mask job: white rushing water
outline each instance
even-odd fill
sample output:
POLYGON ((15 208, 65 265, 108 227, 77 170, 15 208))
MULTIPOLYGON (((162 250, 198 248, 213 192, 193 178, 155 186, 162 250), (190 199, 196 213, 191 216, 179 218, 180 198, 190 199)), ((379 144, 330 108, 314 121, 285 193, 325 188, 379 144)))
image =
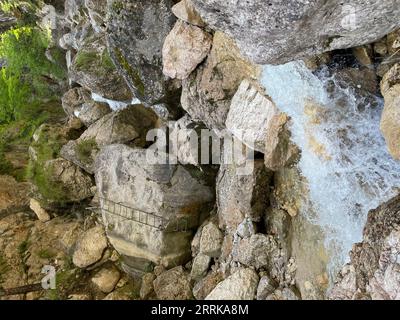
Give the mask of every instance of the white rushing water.
POLYGON ((107 103, 113 111, 121 110, 125 108, 129 105, 139 104, 141 103, 140 100, 139 100, 135 98, 129 103, 120 101, 118 101, 107 99, 95 93, 92 93, 92 99, 97 102, 100 102, 107 103))
POLYGON ((314 75, 302 62, 293 62, 278 66, 265 65, 263 69, 262 82, 268 94, 280 109, 288 114, 292 119, 292 140, 302 149, 302 156, 299 165, 302 175, 308 180, 311 203, 305 205, 303 214, 323 229, 326 238, 325 244, 330 254, 329 270, 332 276, 338 271, 337 267, 346 262, 353 243, 361 241, 363 229, 368 211, 394 196, 398 192, 400 185, 400 163, 393 160, 388 153, 379 128, 380 117, 383 105, 383 101, 376 97, 375 106, 371 106, 366 99, 357 98, 353 88, 339 88, 335 79, 325 74, 314 75), (328 81, 335 83, 335 94, 329 94, 327 88, 328 81), (310 215, 310 205, 315 213, 310 215))

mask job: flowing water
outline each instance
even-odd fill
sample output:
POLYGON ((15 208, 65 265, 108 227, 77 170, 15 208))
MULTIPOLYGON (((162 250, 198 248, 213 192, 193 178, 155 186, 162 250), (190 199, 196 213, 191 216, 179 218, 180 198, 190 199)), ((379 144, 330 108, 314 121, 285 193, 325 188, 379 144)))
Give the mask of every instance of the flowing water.
POLYGON ((325 245, 330 255, 330 262, 328 269, 332 277, 348 259, 348 253, 354 243, 362 240, 362 232, 368 212, 397 194, 400 186, 400 163, 393 160, 387 152, 385 142, 380 132, 379 125, 383 102, 378 96, 368 99, 357 95, 354 88, 341 86, 335 77, 329 72, 312 73, 303 62, 293 62, 278 66, 265 65, 263 68, 262 83, 268 94, 279 108, 291 117, 292 140, 301 148, 302 152, 299 168, 309 185, 309 202, 303 206, 303 215, 323 229, 325 237, 325 245))

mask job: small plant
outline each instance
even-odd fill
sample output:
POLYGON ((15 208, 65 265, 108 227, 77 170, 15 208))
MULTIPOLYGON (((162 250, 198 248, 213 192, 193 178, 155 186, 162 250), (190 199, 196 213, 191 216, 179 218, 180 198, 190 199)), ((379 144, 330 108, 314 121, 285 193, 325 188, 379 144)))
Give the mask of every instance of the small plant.
POLYGON ((48 249, 42 249, 38 252, 38 256, 42 259, 51 259, 55 257, 57 255, 54 252, 48 249))
POLYGON ((93 139, 89 139, 87 140, 83 140, 76 144, 76 153, 79 160, 84 163, 87 163, 91 161, 92 151, 94 150, 98 150, 97 142, 93 139))
POLYGON ((21 257, 24 256, 30 245, 30 244, 29 240, 25 240, 21 242, 18 247, 18 252, 21 257))

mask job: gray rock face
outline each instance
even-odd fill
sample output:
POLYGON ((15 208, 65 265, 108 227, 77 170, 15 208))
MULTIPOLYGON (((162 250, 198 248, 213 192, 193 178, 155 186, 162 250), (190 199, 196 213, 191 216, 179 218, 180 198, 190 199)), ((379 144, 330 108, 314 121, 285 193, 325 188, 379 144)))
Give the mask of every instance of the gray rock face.
POLYGON ((267 276, 263 276, 260 280, 257 290, 257 300, 264 300, 271 294, 275 291, 276 283, 267 276))
POLYGON ((268 204, 269 187, 270 173, 265 167, 262 160, 255 160, 253 174, 249 175, 239 175, 235 165, 221 165, 217 180, 217 200, 219 221, 220 227, 225 229, 231 233, 235 232, 240 223, 246 218, 249 218, 251 221, 258 222, 264 214, 268 204))
POLYGON ((257 274, 254 270, 244 268, 240 269, 223 281, 218 284, 204 300, 253 300, 255 297, 259 278, 257 274))
POLYGON ((193 259, 193 263, 191 271, 191 278, 196 280, 200 279, 205 276, 208 270, 211 260, 212 259, 208 256, 203 254, 199 254, 193 259))
POLYGON ((162 62, 162 49, 164 41, 174 24, 176 20, 171 10, 173 3, 171 0, 151 0, 143 1, 129 0, 125 1, 115 0, 108 0, 108 12, 109 14, 107 26, 108 43, 111 56, 118 69, 125 79, 135 96, 145 103, 151 105, 162 102, 166 102, 177 93, 177 89, 176 85, 165 77, 162 72, 163 67, 162 62))
POLYGON ((91 24, 93 28, 96 32, 101 32, 105 31, 106 27, 106 16, 107 0, 85 0, 85 6, 87 9, 91 24))
POLYGON ((182 20, 186 22, 197 26, 202 27, 205 25, 203 21, 200 16, 195 9, 191 0, 183 0, 178 3, 172 7, 172 11, 175 15, 177 17, 182 20))
POLYGON ((209 212, 209 207, 214 199, 213 189, 200 181, 197 169, 183 167, 179 165, 157 164, 151 164, 146 157, 146 150, 140 149, 132 149, 124 145, 112 145, 103 148, 96 160, 96 180, 99 194, 101 198, 125 205, 130 209, 123 211, 120 215, 113 213, 113 206, 107 207, 108 203, 103 201, 103 206, 109 210, 103 210, 103 221, 109 226, 108 235, 111 242, 117 251, 133 260, 140 259, 150 261, 156 264, 162 264, 167 267, 175 263, 180 264, 187 262, 190 257, 190 242, 193 234, 190 230, 198 226, 200 214, 209 212))
POLYGON ((86 89, 90 91, 112 100, 123 101, 129 101, 132 99, 132 95, 123 77, 119 75, 114 64, 113 63, 108 52, 105 39, 104 34, 94 34, 86 37, 78 52, 72 60, 72 64, 69 70, 69 76, 71 80, 79 84, 86 89))
POLYGON ((367 1, 361 0, 353 0, 345 2, 337 0, 328 1, 322 0, 296 0, 274 1, 254 0, 243 2, 232 0, 225 1, 213 0, 191 0, 205 22, 214 29, 223 31, 234 38, 243 52, 255 62, 263 64, 279 64, 327 51, 357 46, 377 40, 400 26, 399 20, 400 8, 398 0, 367 1))
POLYGON ((400 252, 400 234, 399 230, 400 222, 400 197, 398 196, 374 210, 370 211, 364 230, 363 242, 354 245, 352 251, 350 252, 351 262, 345 266, 339 275, 337 283, 330 293, 330 299, 377 299, 396 300, 400 299, 400 270, 399 266, 400 252))
POLYGON ((70 90, 66 92, 62 98, 62 105, 64 110, 69 117, 72 118, 76 117, 76 118, 80 119, 85 126, 89 126, 107 114, 111 112, 110 108, 107 103, 96 102, 92 100, 91 96, 89 91, 81 87, 70 89, 70 90))
POLYGON ((202 232, 200 240, 200 253, 212 257, 218 257, 221 253, 221 249, 223 237, 222 233, 219 229, 214 223, 210 222, 202 228, 202 232))
POLYGON ((92 174, 94 173, 94 160, 100 149, 107 145, 118 143, 129 144, 133 146, 144 146, 146 142, 146 135, 149 130, 155 127, 157 119, 156 115, 152 110, 141 105, 133 105, 121 110, 107 114, 102 118, 93 124, 76 140, 70 141, 61 148, 61 156, 71 161, 86 171, 92 174))
POLYGON ((183 79, 187 78, 190 74, 205 58, 209 52, 212 42, 212 36, 200 28, 184 22, 179 19, 164 42, 163 51, 163 71, 165 75, 172 78, 183 79))
POLYGON ((232 98, 236 92, 242 80, 247 78, 254 79, 258 77, 260 71, 258 67, 252 64, 241 55, 234 41, 230 38, 220 32, 215 32, 213 40, 213 45, 210 54, 204 63, 200 66, 186 79, 182 83, 182 91, 181 102, 182 106, 194 120, 202 121, 208 128, 213 129, 221 130, 225 129, 225 123, 232 98))
POLYGON ((63 199, 68 202, 77 202, 89 198, 93 196, 92 188, 93 186, 93 182, 91 177, 77 166, 71 162, 61 158, 50 160, 45 163, 45 171, 51 173, 50 178, 49 178, 53 184, 61 187, 63 194, 63 199))
POLYGON ((264 268, 268 271, 271 277, 278 282, 283 282, 285 279, 286 267, 288 260, 287 253, 280 249, 279 243, 277 241, 272 235, 255 234, 248 238, 242 239, 234 244, 232 252, 232 260, 239 262, 243 265, 249 267, 253 267, 257 269, 264 268))
POLYGON ((190 283, 190 278, 188 273, 180 266, 167 271, 163 273, 154 280, 154 289, 159 300, 187 300, 192 298, 192 291, 190 283))

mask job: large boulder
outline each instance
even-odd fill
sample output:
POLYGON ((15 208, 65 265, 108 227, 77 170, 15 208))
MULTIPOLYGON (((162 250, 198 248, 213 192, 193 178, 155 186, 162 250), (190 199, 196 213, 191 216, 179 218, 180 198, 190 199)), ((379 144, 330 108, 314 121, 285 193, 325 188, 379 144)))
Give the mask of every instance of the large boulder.
POLYGON ((252 0, 247 2, 207 0, 191 0, 205 22, 214 29, 225 32, 236 40, 243 53, 250 57, 254 62, 262 64, 279 64, 298 59, 303 57, 337 49, 348 48, 372 42, 379 39, 400 26, 398 18, 400 11, 397 1, 392 0, 376 1, 350 0, 345 3, 339 0, 328 1, 318 0, 307 1, 299 0, 291 0, 268 2, 261 0, 252 0))
POLYGON ((188 78, 183 81, 183 89, 181 99, 182 106, 190 115, 194 120, 198 120, 204 122, 208 128, 221 130, 225 128, 225 123, 232 98, 236 92, 242 80, 247 78, 254 79, 258 77, 260 71, 258 67, 252 64, 246 59, 242 57, 234 41, 220 32, 216 32, 213 39, 213 45, 210 53, 206 61, 193 72, 188 78))
POLYGON ((84 42, 75 56, 72 61, 72 65, 69 70, 69 78, 73 81, 80 84, 81 86, 90 91, 112 100, 125 101, 129 101, 132 99, 132 95, 124 79, 119 75, 113 62, 108 52, 105 39, 104 34, 94 34, 85 38, 84 42))
POLYGON ((124 145, 111 145, 102 149, 96 160, 95 168, 96 180, 99 194, 101 198, 103 219, 108 228, 108 236, 115 249, 126 257, 130 258, 127 264, 133 267, 137 261, 142 261, 170 266, 176 263, 181 264, 190 259, 190 243, 192 236, 191 230, 196 228, 201 222, 201 216, 208 213, 214 198, 213 189, 205 184, 202 180, 200 170, 192 167, 165 164, 162 154, 157 155, 151 154, 149 159, 149 150, 139 149, 133 149, 124 145))
POLYGON ((63 146, 60 153, 62 157, 71 161, 86 171, 92 174, 94 173, 94 161, 100 149, 107 145, 118 143, 128 144, 132 146, 144 146, 146 143, 146 135, 149 130, 155 127, 157 117, 152 110, 141 105, 133 105, 115 112, 109 113, 93 124, 76 140, 72 140, 63 146))
POLYGON ((240 175, 237 165, 233 164, 225 165, 221 165, 217 180, 217 200, 219 221, 220 227, 231 233, 235 232, 240 223, 246 218, 254 222, 260 222, 264 214, 268 204, 269 189, 269 185, 271 174, 265 167, 262 160, 253 161, 254 169, 250 175, 240 175))
POLYGON ((64 94, 62 98, 62 104, 63 108, 67 115, 71 118, 77 118, 82 121, 83 124, 88 127, 89 126, 107 114, 111 112, 111 109, 108 104, 102 102, 98 102, 93 100, 89 91, 81 87, 77 87, 71 89, 64 94))
POLYGON ((350 263, 345 266, 339 275, 338 280, 330 294, 331 299, 371 299, 400 300, 400 294, 399 286, 400 282, 400 270, 399 266, 400 248, 400 235, 399 231, 400 223, 400 197, 398 196, 374 210, 370 211, 364 230, 363 242, 354 245, 350 255, 351 259, 350 263))
POLYGON ((153 283, 155 292, 159 300, 187 300, 192 298, 192 291, 190 283, 190 278, 188 273, 184 270, 182 266, 179 266, 162 273, 155 279, 153 283))
POLYGON ((163 73, 173 79, 176 78, 181 80, 187 78, 190 74, 207 56, 211 48, 212 40, 212 36, 200 28, 186 23, 180 20, 178 20, 171 32, 166 38, 163 48, 163 73))
POLYGON ((73 163, 67 160, 58 157, 57 159, 49 160, 45 163, 44 170, 46 174, 48 184, 47 188, 52 189, 55 201, 64 202, 78 202, 94 196, 92 187, 94 186, 93 178, 73 163))
POLYGON ((96 32, 104 32, 106 28, 106 16, 107 0, 85 0, 84 2, 85 6, 87 9, 91 24, 93 28, 96 32))
POLYGON ((94 264, 100 260, 103 256, 104 252, 107 247, 107 239, 104 230, 102 226, 99 225, 84 232, 79 238, 77 242, 76 247, 73 254, 72 260, 75 265, 80 268, 85 268, 90 266, 94 264))
POLYGON ((273 171, 290 164, 297 158, 298 152, 297 148, 290 140, 290 133, 287 127, 289 120, 288 116, 280 111, 257 83, 253 83, 246 79, 242 81, 232 100, 226 122, 226 126, 229 131, 245 144, 257 151, 264 153, 265 157, 265 165, 273 171))
POLYGON ((178 92, 176 84, 163 75, 162 54, 162 49, 165 39, 172 28, 176 20, 171 10, 173 4, 173 0, 151 0, 143 1, 129 0, 125 1, 115 0, 110 0, 108 4, 107 38, 111 57, 120 72, 124 77, 130 88, 136 97, 140 99, 143 103, 151 105, 162 102, 168 102, 171 98, 175 99, 178 92))
POLYGON ((204 300, 251 300, 255 299, 259 278, 257 274, 254 270, 246 268, 242 268, 237 271, 230 276, 226 279, 218 284, 204 300))
POLYGON ((196 10, 191 0, 183 0, 176 4, 172 7, 172 11, 176 17, 180 18, 179 19, 191 24, 201 27, 205 27, 205 24, 196 10))
POLYGON ((397 64, 387 72, 381 82, 381 91, 385 99, 385 105, 381 120, 381 130, 384 136, 390 153, 396 160, 400 160, 400 85, 400 64, 397 64))

